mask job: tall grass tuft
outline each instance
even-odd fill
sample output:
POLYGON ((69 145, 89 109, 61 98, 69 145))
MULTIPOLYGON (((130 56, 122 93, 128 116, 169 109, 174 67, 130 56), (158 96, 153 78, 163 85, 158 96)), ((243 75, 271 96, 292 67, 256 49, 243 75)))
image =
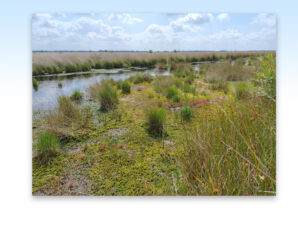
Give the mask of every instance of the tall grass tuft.
POLYGON ((151 135, 161 137, 165 135, 165 129, 166 115, 167 113, 165 109, 163 108, 158 108, 152 107, 154 108, 150 108, 146 111, 147 123, 148 127, 148 131, 151 135))
POLYGON ((106 112, 115 108, 117 108, 116 107, 118 103, 118 93, 116 87, 108 80, 103 80, 100 84, 96 84, 92 87, 91 88, 91 95, 98 100, 99 100, 100 104, 100 110, 104 112, 106 112))
POLYGON ((172 98, 176 95, 178 95, 178 91, 176 87, 172 86, 166 89, 166 94, 167 98, 172 98))
POLYGON ((88 128, 90 124, 91 114, 89 107, 84 108, 80 109, 78 105, 72 102, 71 98, 64 96, 60 96, 58 99, 58 105, 57 109, 52 112, 46 119, 48 128, 49 132, 50 131, 62 140, 67 140, 74 137, 74 138, 82 134, 83 135, 88 128))
POLYGON ((83 99, 83 93, 78 90, 76 90, 71 94, 70 99, 74 101, 79 102, 83 99))
POLYGON ((62 86, 62 82, 58 82, 58 87, 61 88, 62 88, 63 84, 62 86))
POLYGON ((252 101, 236 101, 226 102, 219 105, 215 104, 198 110, 198 118, 195 125, 186 129, 181 137, 182 153, 179 159, 183 169, 183 174, 188 188, 189 194, 196 195, 275 195, 276 187, 275 177, 276 173, 275 104, 266 102, 256 98, 252 101), (260 103, 263 106, 255 106, 260 103))
POLYGON ((229 83, 227 81, 223 80, 221 81, 217 81, 210 84, 210 89, 215 90, 223 91, 226 95, 229 91, 229 83))
POLYGON ((237 99, 245 99, 250 97, 251 95, 249 84, 246 82, 240 82, 236 84, 235 85, 235 95, 237 99))
POLYGON ((37 80, 34 78, 33 79, 33 86, 34 90, 36 90, 37 92, 39 84, 37 80))
POLYGON ((181 120, 185 121, 189 121, 193 115, 191 108, 188 106, 184 106, 181 110, 181 120))
POLYGON ((121 86, 122 92, 124 94, 129 94, 131 91, 131 87, 129 83, 125 81, 126 82, 123 82, 121 86))
POLYGON ((36 147, 37 151, 35 156, 41 164, 47 163, 50 159, 56 156, 57 156, 59 149, 59 139, 51 133, 47 131, 43 133, 42 133, 39 135, 36 147))

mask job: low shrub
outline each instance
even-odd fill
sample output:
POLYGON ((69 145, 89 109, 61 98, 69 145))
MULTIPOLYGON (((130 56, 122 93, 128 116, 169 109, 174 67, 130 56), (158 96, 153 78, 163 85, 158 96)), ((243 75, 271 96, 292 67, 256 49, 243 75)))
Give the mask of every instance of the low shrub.
POLYGON ((59 149, 59 139, 51 133, 47 131, 45 132, 40 134, 38 138, 36 148, 37 152, 36 153, 36 157, 41 164, 46 163, 52 158, 56 156, 57 156, 59 149))
POLYGON ((124 94, 129 94, 131 91, 131 87, 129 83, 125 81, 126 82, 123 82, 121 87, 123 95, 124 94))
POLYGON ((62 82, 58 82, 58 87, 61 88, 62 88, 63 84, 62 86, 62 82))
POLYGON ((186 121, 190 120, 193 115, 192 112, 191 108, 188 106, 184 106, 181 110, 181 118, 182 120, 186 120, 186 121))
POLYGON ((156 108, 152 107, 154 108, 149 108, 146 113, 148 128, 149 133, 152 135, 161 137, 161 136, 165 135, 165 129, 166 115, 167 113, 165 109, 163 108, 156 108))

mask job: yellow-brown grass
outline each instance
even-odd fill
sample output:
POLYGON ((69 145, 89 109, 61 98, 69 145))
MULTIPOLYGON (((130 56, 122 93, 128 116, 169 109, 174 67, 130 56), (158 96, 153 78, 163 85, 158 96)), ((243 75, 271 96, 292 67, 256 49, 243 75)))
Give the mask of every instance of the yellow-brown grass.
POLYGON ((113 62, 117 61, 134 60, 144 60, 161 59, 176 58, 180 58, 205 57, 209 57, 213 55, 217 57, 224 56, 247 56, 262 55, 266 52, 157 52, 153 53, 145 52, 33 52, 32 57, 33 64, 47 66, 53 66, 59 63, 63 65, 77 63, 85 63, 89 61, 113 62))

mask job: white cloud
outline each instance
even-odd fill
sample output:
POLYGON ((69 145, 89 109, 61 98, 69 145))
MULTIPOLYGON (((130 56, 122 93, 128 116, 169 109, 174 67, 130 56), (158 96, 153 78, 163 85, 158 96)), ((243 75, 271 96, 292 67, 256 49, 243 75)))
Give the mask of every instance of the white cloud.
POLYGON ((211 14, 206 14, 190 13, 183 17, 178 18, 176 21, 177 23, 182 24, 186 23, 187 24, 200 25, 206 23, 207 23, 213 20, 213 15, 211 14))
POLYGON ((230 16, 226 13, 221 13, 223 14, 219 14, 217 17, 217 19, 221 22, 225 21, 230 20, 230 16))
POLYGON ((253 18, 252 22, 253 24, 257 24, 271 26, 275 26, 276 22, 276 16, 274 14, 270 14, 262 13, 260 14, 259 14, 255 17, 253 18))
POLYGON ((143 21, 142 19, 135 17, 134 17, 129 14, 110 14, 108 18, 111 21, 115 20, 114 21, 118 20, 125 24, 130 24, 139 23, 143 21))
MULTIPOLYGON (((254 23, 262 23, 267 25, 261 27, 257 26, 258 30, 248 32, 245 28, 241 27, 237 30, 231 28, 221 27, 221 21, 228 20, 229 15, 225 14, 218 14, 215 21, 212 14, 200 14, 172 15, 171 18, 163 18, 163 21, 157 22, 150 24, 139 24, 137 31, 127 25, 139 21, 133 15, 125 14, 111 14, 107 15, 89 14, 68 15, 48 14, 34 14, 32 18, 32 39, 33 49, 51 50, 66 49, 72 50, 85 49, 92 49, 97 50, 101 49, 122 50, 171 50, 175 49, 182 50, 222 50, 220 49, 233 50, 266 49, 275 49, 276 32, 274 27, 268 27, 268 25, 274 25, 270 21, 271 16, 256 15, 254 23), (142 25, 144 29, 140 29, 142 25)), ((231 20, 236 20, 234 16, 231 20)))
POLYGON ((239 38, 243 35, 236 30, 230 29, 227 30, 221 31, 218 33, 212 34, 210 37, 211 39, 218 40, 235 39, 239 38))

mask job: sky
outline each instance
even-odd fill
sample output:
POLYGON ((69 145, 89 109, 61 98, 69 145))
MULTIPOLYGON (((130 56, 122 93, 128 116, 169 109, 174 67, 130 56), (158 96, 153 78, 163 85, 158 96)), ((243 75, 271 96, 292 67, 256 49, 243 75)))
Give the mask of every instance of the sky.
POLYGON ((216 51, 223 50, 233 51, 250 50, 276 50, 276 15, 267 13, 249 14, 209 13, 186 13, 182 14, 174 13, 169 14, 127 13, 99 13, 77 14, 47 13, 36 13, 32 15, 32 50, 45 50, 49 51, 60 50, 130 50, 143 51, 151 50, 155 51, 192 50, 212 50, 216 51))

